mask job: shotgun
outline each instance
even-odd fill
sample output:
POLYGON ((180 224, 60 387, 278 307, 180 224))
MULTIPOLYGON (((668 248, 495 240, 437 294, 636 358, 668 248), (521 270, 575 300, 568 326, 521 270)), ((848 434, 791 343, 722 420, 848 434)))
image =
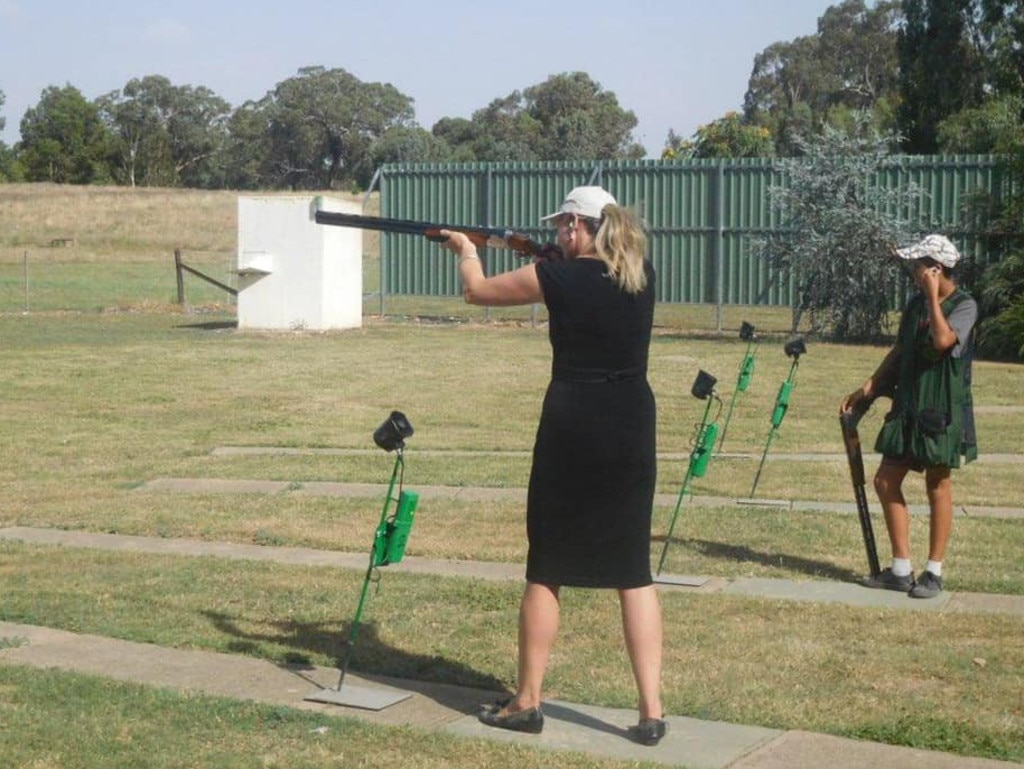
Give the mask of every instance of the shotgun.
POLYGON ((443 242, 447 239, 440 234, 441 230, 457 231, 466 235, 475 246, 510 249, 523 258, 558 259, 563 256, 560 248, 555 244, 545 244, 537 243, 522 233, 502 228, 472 227, 350 214, 321 210, 321 202, 318 197, 314 203, 314 222, 322 224, 415 235, 421 235, 434 242, 443 242))
POLYGON ((877 577, 881 572, 876 542, 865 489, 866 482, 861 443, 857 427, 860 420, 869 407, 865 406, 857 410, 842 413, 839 418, 853 486, 857 510, 871 577, 877 577))

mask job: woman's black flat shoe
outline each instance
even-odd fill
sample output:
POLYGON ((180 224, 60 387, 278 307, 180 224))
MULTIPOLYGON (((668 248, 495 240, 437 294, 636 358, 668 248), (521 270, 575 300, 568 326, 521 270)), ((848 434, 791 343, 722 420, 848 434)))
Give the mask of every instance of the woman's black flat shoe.
POLYGON ((629 727, 627 731, 630 739, 637 743, 649 746, 657 745, 667 732, 667 723, 664 719, 650 718, 644 718, 635 726, 629 727))
POLYGON ((524 710, 501 714, 501 710, 508 704, 503 702, 494 704, 481 712, 478 718, 484 724, 492 727, 514 731, 535 734, 541 733, 544 723, 543 715, 540 706, 524 710))

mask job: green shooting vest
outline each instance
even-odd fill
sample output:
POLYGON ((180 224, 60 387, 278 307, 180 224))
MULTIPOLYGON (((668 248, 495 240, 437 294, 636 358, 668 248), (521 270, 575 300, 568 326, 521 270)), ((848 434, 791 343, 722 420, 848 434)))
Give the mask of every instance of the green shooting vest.
MULTIPOLYGON (((951 349, 942 354, 935 350, 931 339, 925 298, 920 293, 909 302, 901 320, 898 338, 900 347, 899 370, 892 407, 876 440, 875 450, 887 457, 912 459, 927 466, 961 467, 961 456, 968 462, 977 458, 971 387, 971 361, 974 351, 970 340, 957 340, 965 343, 961 357, 954 357, 951 349)), ((946 318, 960 302, 971 297, 958 287, 940 306, 946 318)))

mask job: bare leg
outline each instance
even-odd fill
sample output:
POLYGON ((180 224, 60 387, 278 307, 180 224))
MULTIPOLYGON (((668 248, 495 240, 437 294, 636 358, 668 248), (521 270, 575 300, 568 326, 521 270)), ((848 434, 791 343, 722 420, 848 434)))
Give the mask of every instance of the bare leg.
POLYGON ((953 519, 952 488, 949 467, 931 467, 926 470, 926 485, 930 508, 929 561, 942 562, 951 532, 953 519))
POLYGON ((910 520, 906 501, 902 491, 902 483, 909 470, 906 466, 889 462, 883 459, 874 477, 874 486, 884 512, 893 558, 909 559, 910 520))
POLYGON ((559 587, 527 581, 520 607, 519 618, 519 655, 517 692, 507 709, 509 713, 540 706, 543 678, 558 630, 560 613, 559 587))
POLYGON ((638 707, 640 718, 662 718, 663 712, 660 696, 661 682, 663 633, 660 606, 655 586, 649 585, 644 587, 619 591, 624 637, 639 695, 638 707))

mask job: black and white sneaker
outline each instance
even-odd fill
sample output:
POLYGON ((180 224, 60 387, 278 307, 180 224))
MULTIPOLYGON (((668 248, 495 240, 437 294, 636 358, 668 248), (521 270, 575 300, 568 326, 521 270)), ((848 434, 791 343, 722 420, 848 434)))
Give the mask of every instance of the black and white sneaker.
POLYGON ((920 579, 916 583, 909 591, 909 596, 913 598, 933 598, 939 595, 942 591, 942 578, 932 573, 931 571, 925 570, 921 575, 920 579))
POLYGON ((868 576, 861 579, 860 584, 866 587, 877 589, 883 589, 906 593, 910 591, 915 585, 914 575, 899 576, 894 574, 891 568, 885 568, 876 576, 868 576))

